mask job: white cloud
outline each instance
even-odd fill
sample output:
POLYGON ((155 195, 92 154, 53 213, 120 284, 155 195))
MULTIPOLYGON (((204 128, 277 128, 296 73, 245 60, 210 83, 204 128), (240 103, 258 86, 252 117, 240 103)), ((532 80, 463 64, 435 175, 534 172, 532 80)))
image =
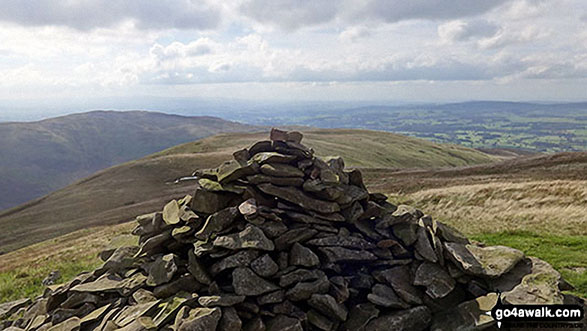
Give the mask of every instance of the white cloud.
POLYGON ((438 29, 438 33, 441 39, 450 43, 490 37, 494 36, 500 29, 498 25, 483 19, 477 19, 469 21, 457 20, 448 22, 439 26, 438 29))
POLYGON ((341 41, 346 42, 356 42, 366 37, 367 37, 371 34, 368 28, 364 26, 352 26, 347 28, 340 33, 338 37, 341 41))
POLYGON ((343 14, 350 19, 358 20, 373 19, 380 20, 386 22, 397 22, 410 19, 453 19, 467 17, 482 14, 512 0, 495 0, 491 1, 481 0, 453 0, 449 1, 435 0, 414 0, 410 1, 398 0, 368 0, 363 2, 351 1, 347 2, 347 11, 343 14))
POLYGON ((221 18, 219 9, 206 1, 172 0, 143 1, 139 0, 113 1, 92 0, 78 1, 55 0, 3 0, 0 12, 0 21, 16 23, 25 26, 64 26, 81 30, 90 30, 96 28, 112 27, 130 20, 140 29, 156 29, 167 28, 190 29, 208 29, 217 27, 221 18))
POLYGON ((201 89, 207 84, 240 84, 238 88, 273 84, 313 85, 336 90, 346 97, 350 90, 360 85, 386 84, 396 86, 413 82, 465 82, 495 89, 495 83, 512 84, 530 80, 577 80, 586 77, 587 34, 581 17, 587 10, 584 0, 562 0, 555 2, 540 0, 504 0, 496 1, 466 0, 444 1, 437 0, 391 1, 376 0, 358 1, 294 0, 229 0, 218 5, 188 0, 168 0, 137 6, 139 0, 121 3, 114 1, 110 8, 94 0, 78 2, 40 0, 35 11, 21 9, 33 5, 29 0, 22 2, 8 1, 5 12, 0 13, 0 76, 0 96, 10 96, 17 88, 34 95, 38 90, 71 91, 133 93, 162 90, 174 92, 174 87, 201 89), (83 11, 75 18, 74 9, 83 11))
POLYGON ((503 29, 493 36, 479 41, 478 43, 479 47, 486 49, 503 47, 508 45, 526 43, 534 42, 548 36, 549 32, 533 25, 529 25, 519 30, 507 29, 503 29))

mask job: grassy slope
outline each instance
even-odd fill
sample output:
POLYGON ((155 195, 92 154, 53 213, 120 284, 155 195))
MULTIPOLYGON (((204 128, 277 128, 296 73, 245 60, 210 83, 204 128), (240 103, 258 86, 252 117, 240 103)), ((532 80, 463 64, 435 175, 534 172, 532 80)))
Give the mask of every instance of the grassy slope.
POLYGON ((187 117, 142 111, 122 112, 96 111, 87 113, 70 115, 36 122, 16 123, 0 123, 0 209, 8 208, 41 196, 89 175, 101 169, 139 158, 172 146, 222 132, 249 131, 255 127, 211 117, 187 117))
MULTIPOLYGON (((193 182, 174 185, 164 183, 191 174, 195 169, 213 167, 230 158, 233 151, 249 145, 253 142, 267 137, 267 133, 224 134, 175 147, 145 158, 110 168, 37 200, 0 213, 0 251, 9 251, 86 227, 119 223, 130 220, 136 215, 158 209, 168 200, 192 192, 193 182)), ((318 130, 306 132, 305 144, 315 148, 318 155, 330 155, 339 150, 349 166, 406 168, 417 166, 425 168, 488 162, 495 159, 483 153, 450 145, 438 145, 421 140, 388 133, 359 130, 318 130)))
MULTIPOLYGON (((343 157, 347 166, 366 168, 428 168, 451 167, 486 163, 497 160, 496 158, 476 150, 454 145, 433 143, 420 139, 379 131, 348 129, 314 129, 304 131, 304 144, 313 148, 319 156, 339 155, 343 157)), ((154 155, 156 156, 188 153, 221 152, 231 153, 237 149, 245 147, 259 140, 267 139, 266 133, 248 133, 244 134, 222 134, 195 142, 188 143, 168 149, 154 155)))
POLYGON ((366 175, 367 180, 377 180, 371 189, 389 192, 391 200, 416 206, 436 218, 454 226, 474 239, 493 245, 499 244, 517 248, 529 255, 536 256, 550 262, 576 289, 575 293, 587 298, 587 153, 563 153, 555 155, 537 155, 498 163, 451 170, 386 172, 382 170, 369 170, 366 175))

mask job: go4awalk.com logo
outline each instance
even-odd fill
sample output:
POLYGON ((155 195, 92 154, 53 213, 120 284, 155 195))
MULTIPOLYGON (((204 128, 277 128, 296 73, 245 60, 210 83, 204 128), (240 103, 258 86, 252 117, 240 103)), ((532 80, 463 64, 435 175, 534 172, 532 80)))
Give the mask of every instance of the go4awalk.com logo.
POLYGON ((572 329, 577 328, 582 329, 582 323, 584 316, 584 308, 579 305, 562 304, 560 305, 519 305, 503 304, 501 296, 499 294, 497 302, 490 312, 486 312, 497 322, 498 329, 504 325, 511 327, 520 327, 561 328, 572 329))

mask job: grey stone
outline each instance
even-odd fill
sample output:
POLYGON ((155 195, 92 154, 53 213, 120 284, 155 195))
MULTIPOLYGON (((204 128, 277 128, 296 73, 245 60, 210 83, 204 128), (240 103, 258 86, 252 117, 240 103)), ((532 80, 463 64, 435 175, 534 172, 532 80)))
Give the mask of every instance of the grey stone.
POLYGON ((265 163, 260 168, 261 173, 269 176, 280 177, 303 177, 304 175, 303 171, 302 171, 296 167, 287 164, 275 163, 277 164, 265 163))
POLYGON ((524 258, 524 254, 520 251, 509 247, 501 246, 497 246, 481 247, 470 244, 466 245, 455 243, 449 243, 445 242, 445 247, 449 257, 454 263, 467 273, 478 276, 483 276, 493 278, 501 276, 509 271, 519 262, 524 258))
POLYGON ((153 293, 145 289, 139 289, 133 293, 132 297, 136 303, 140 304, 149 302, 157 300, 153 293))
POLYGON ((23 299, 8 302, 0 304, 0 320, 1 320, 17 312, 19 309, 28 305, 31 303, 31 300, 27 298, 23 299))
POLYGON ((173 254, 168 254, 158 258, 150 265, 149 270, 149 274, 147 279, 146 284, 150 286, 157 286, 169 282, 174 276, 178 269, 177 261, 178 257, 173 254))
POLYGON ((178 331, 207 331, 216 330, 220 320, 222 313, 221 308, 215 307, 217 308, 197 308, 190 310, 188 316, 184 317, 179 326, 178 331))
POLYGON ((297 242, 303 242, 311 238, 319 232, 315 230, 310 228, 302 227, 304 228, 300 228, 292 229, 286 232, 274 239, 276 250, 283 250, 297 242))
POLYGON ((242 327, 242 322, 240 318, 237 313, 236 309, 232 307, 223 307, 222 310, 222 316, 220 320, 218 325, 218 329, 224 331, 240 331, 242 327))
POLYGON ((422 304, 421 298, 422 294, 419 289, 412 285, 413 280, 410 274, 410 268, 406 266, 401 266, 380 271, 379 274, 393 289, 399 297, 408 303, 416 305, 422 304))
POLYGON ((230 207, 219 211, 209 216, 206 221, 202 229, 198 231, 195 235, 196 238, 200 240, 207 240, 211 236, 225 229, 234 222, 237 217, 239 213, 238 208, 234 207, 230 207))
POLYGON ((298 157, 291 155, 287 155, 275 152, 260 152, 251 157, 250 160, 252 162, 256 162, 260 164, 269 163, 289 163, 295 160, 298 157))
POLYGON ((114 321, 119 327, 124 327, 130 324, 135 320, 140 317, 145 316, 150 316, 157 308, 160 302, 159 300, 155 301, 139 304, 132 306, 127 306, 115 317, 114 321))
POLYGON ((223 184, 228 183, 237 179, 241 178, 258 173, 259 169, 259 164, 254 162, 244 165, 239 164, 236 160, 232 160, 223 163, 218 169, 217 175, 217 179, 219 183, 223 184))
POLYGON ((266 326, 261 317, 257 316, 258 317, 253 318, 246 323, 243 328, 244 331, 266 331, 266 326))
POLYGON ((334 331, 337 327, 337 323, 334 322, 329 319, 323 315, 312 309, 307 313, 308 324, 309 323, 319 330, 330 331, 334 331))
POLYGON ((89 303, 95 305, 100 301, 100 297, 96 295, 90 293, 84 292, 73 292, 61 305, 62 308, 69 309, 76 308, 86 303, 89 303))
POLYGON ((208 179, 202 178, 198 180, 199 186, 208 191, 221 193, 222 194, 229 192, 238 194, 242 194, 244 191, 244 186, 233 183, 226 183, 222 184, 215 180, 208 179))
POLYGON ((437 226, 437 233, 444 241, 448 242, 452 242, 462 244, 469 244, 470 242, 465 236, 460 233, 455 229, 441 222, 436 222, 437 226))
POLYGON ((434 315, 430 329, 432 331, 439 331, 452 330, 456 331, 479 330, 486 329, 486 328, 495 324, 495 322, 491 316, 487 314, 497 303, 497 294, 491 293, 485 296, 479 297, 473 300, 467 301, 460 304, 456 307, 434 315))
POLYGON ((356 250, 348 249, 340 247, 320 247, 319 251, 326 256, 326 261, 331 263, 348 262, 365 262, 377 260, 376 256, 368 251, 364 250, 356 250))
POLYGON ((510 304, 562 304, 564 301, 564 297, 559 289, 559 285, 561 278, 560 274, 549 264, 539 259, 530 257, 531 265, 530 273, 524 275, 519 283, 511 290, 503 293, 503 299, 505 303, 510 304))
POLYGON ((417 224, 411 223, 400 223, 393 226, 392 229, 393 233, 397 238, 401 240, 404 245, 409 246, 413 245, 418 239, 417 231, 419 227, 417 224))
POLYGON ((426 294, 435 299, 439 299, 444 297, 450 293, 455 287, 456 283, 452 277, 442 267, 437 264, 428 262, 423 262, 418 268, 415 274, 414 281, 414 285, 426 286, 426 294))
POLYGON ((271 240, 267 238, 261 229, 253 225, 249 224, 244 230, 238 233, 219 237, 214 240, 214 246, 226 248, 231 250, 250 249, 255 249, 268 251, 272 251, 276 248, 271 240))
POLYGON ((404 309, 409 307, 409 304, 405 303, 401 298, 399 298, 391 287, 381 284, 375 284, 372 289, 370 294, 367 295, 367 299, 373 304, 387 308, 399 308, 404 309))
POLYGON ((153 294, 158 298, 166 298, 176 294, 182 291, 192 293, 197 291, 201 289, 202 285, 195 280, 191 274, 185 274, 168 283, 158 286, 153 289, 153 294))
POLYGON ((275 317, 270 319, 267 323, 267 331, 304 331, 299 320, 294 318, 289 317, 285 315, 278 315, 275 317))
POLYGON ((279 287, 273 284, 258 276, 249 268, 239 267, 234 270, 232 274, 232 284, 236 294, 240 295, 251 296, 255 296, 274 291, 279 289, 279 287))
POLYGON ((424 306, 419 306, 411 309, 386 314, 374 319, 367 325, 366 330, 373 331, 401 330, 420 331, 425 330, 431 324, 431 314, 429 309, 424 306))
POLYGON ((289 258, 289 264, 297 266, 310 267, 318 266, 320 263, 318 256, 311 250, 309 248, 305 247, 298 243, 294 243, 290 251, 289 258))
POLYGON ((106 275, 92 282, 77 285, 70 289, 71 291, 82 292, 117 292, 125 296, 130 294, 143 285, 147 278, 140 273, 126 279, 121 279, 111 275, 106 275))
POLYGON ((250 266, 252 270, 260 276, 265 277, 269 277, 273 275, 278 272, 279 268, 276 262, 267 254, 266 254, 251 262, 250 266))
POLYGON ((317 246, 336 246, 357 249, 372 249, 376 247, 374 244, 364 239, 352 236, 341 236, 337 235, 335 236, 329 236, 321 238, 309 240, 307 243, 308 245, 317 246))
POLYGON ((300 207, 322 213, 332 213, 337 212, 341 209, 337 203, 324 201, 315 199, 309 196, 302 191, 293 187, 281 187, 270 184, 261 184, 257 186, 261 191, 267 194, 272 195, 300 206, 300 207))
POLYGON ((346 320, 348 315, 348 311, 344 305, 339 303, 331 296, 327 294, 313 294, 308 301, 309 305, 321 313, 327 316, 331 316, 342 322, 346 320))
POLYGON ((312 295, 317 293, 322 294, 327 293, 330 287, 330 284, 326 276, 325 276, 311 282, 301 282, 297 283, 294 287, 288 290, 285 294, 287 298, 292 301, 300 301, 309 299, 312 295))
POLYGON ((433 248, 430 242, 426 228, 422 227, 418 227, 417 234, 417 240, 415 243, 414 247, 419 254, 426 260, 434 263, 438 262, 438 259, 436 253, 433 248))
POLYGON ((79 328, 81 324, 81 320, 77 317, 72 317, 60 323, 49 328, 48 331, 72 331, 79 330, 79 328))
POLYGON ((361 304, 354 305, 351 309, 347 320, 343 326, 343 330, 348 331, 367 331, 366 327, 370 321, 378 317, 380 312, 373 304, 369 303, 359 303, 361 304))
POLYGON ((313 280, 316 280, 320 278, 325 277, 325 273, 323 271, 316 269, 311 270, 303 269, 297 269, 280 277, 279 284, 282 287, 288 287, 295 283, 313 280))
POLYGON ((188 264, 187 268, 189 272, 193 275, 196 280, 201 283, 206 285, 210 285, 212 281, 211 277, 206 269, 199 260, 199 259, 195 254, 193 250, 188 250, 188 264))
POLYGON ((368 191, 364 189, 357 186, 351 185, 343 185, 342 187, 344 191, 342 195, 336 200, 340 205, 348 205, 356 201, 367 199, 369 195, 368 191))
POLYGON ((277 291, 271 292, 257 297, 257 303, 260 305, 272 304, 276 303, 283 302, 285 298, 285 293, 282 289, 277 291))
POLYGON ((215 192, 206 190, 202 188, 197 188, 194 194, 191 204, 191 209, 197 212, 208 214, 212 214, 217 212, 229 206, 229 204, 239 195, 231 193, 215 192))
POLYGON ((228 294, 221 294, 223 295, 207 296, 203 296, 198 298, 198 302, 201 306, 206 307, 218 307, 216 306, 225 307, 229 307, 241 303, 245 300, 245 296, 232 295, 228 294))
POLYGON ((239 251, 234 254, 224 258, 211 266, 209 270, 212 276, 214 276, 220 273, 225 270, 232 269, 238 267, 242 267, 247 266, 255 259, 259 256, 259 251, 253 250, 242 250, 244 251, 239 251))

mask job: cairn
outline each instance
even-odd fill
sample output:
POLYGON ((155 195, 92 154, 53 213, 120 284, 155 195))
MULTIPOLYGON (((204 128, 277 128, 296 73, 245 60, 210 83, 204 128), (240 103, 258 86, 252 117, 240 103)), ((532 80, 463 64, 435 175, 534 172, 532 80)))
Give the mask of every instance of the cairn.
POLYGON ((388 203, 384 194, 368 193, 359 170, 346 171, 342 158, 321 159, 301 143, 303 134, 272 129, 270 139, 234 153, 234 159, 216 169, 196 171, 198 185, 193 195, 169 202, 162 211, 137 217, 133 234, 139 236, 139 246, 123 247, 101 253, 104 265, 94 271, 81 274, 66 284, 48 286, 44 294, 33 301, 23 300, 0 305, 0 330, 172 330, 179 331, 202 330, 280 330, 476 330, 494 326, 493 318, 484 314, 496 304, 498 290, 506 303, 562 303, 570 300, 559 291, 567 285, 552 267, 539 259, 525 257, 521 251, 501 246, 485 247, 474 244, 455 230, 411 207, 388 203))

